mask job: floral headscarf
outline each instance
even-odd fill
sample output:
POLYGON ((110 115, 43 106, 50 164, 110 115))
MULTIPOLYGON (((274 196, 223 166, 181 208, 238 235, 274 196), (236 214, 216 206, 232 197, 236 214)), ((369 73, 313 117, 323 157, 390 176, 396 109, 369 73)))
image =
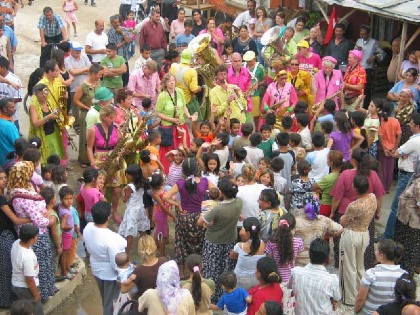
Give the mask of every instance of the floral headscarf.
POLYGON ((180 288, 180 282, 178 266, 174 260, 162 264, 159 268, 156 282, 158 295, 165 309, 167 315, 177 315, 177 308, 181 300, 185 293, 183 289, 180 288))
POLYGON ((33 184, 32 186, 31 180, 34 170, 34 166, 33 162, 27 161, 20 161, 11 167, 9 172, 7 188, 9 196, 12 197, 14 189, 25 189, 29 191, 34 191, 33 184))

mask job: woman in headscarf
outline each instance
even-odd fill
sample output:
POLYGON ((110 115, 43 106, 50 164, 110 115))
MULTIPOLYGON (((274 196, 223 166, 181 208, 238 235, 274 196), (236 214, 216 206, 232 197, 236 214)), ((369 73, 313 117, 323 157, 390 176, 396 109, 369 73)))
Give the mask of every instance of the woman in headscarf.
POLYGON ((361 63, 363 55, 362 51, 358 50, 350 50, 348 58, 348 65, 344 77, 344 82, 343 87, 345 103, 346 104, 345 108, 352 111, 354 110, 358 100, 359 96, 364 94, 364 91, 366 83, 366 72, 364 68, 362 68, 361 63))
MULTIPOLYGON (((19 161, 10 170, 8 183, 7 187, 9 202, 13 207, 17 217, 22 218, 29 218, 33 224, 39 228, 39 233, 37 242, 32 247, 38 260, 39 268, 39 287, 41 294, 41 300, 47 300, 49 296, 54 296, 54 271, 50 239, 48 231, 48 226, 54 223, 53 219, 47 216, 46 204, 44 199, 35 191, 31 182, 31 178, 34 171, 34 163, 27 161, 19 161)), ((15 225, 18 233, 22 225, 15 225)))
POLYGON ((416 272, 420 272, 420 258, 419 254, 420 244, 420 206, 418 200, 420 200, 420 164, 418 159, 417 161, 415 171, 412 177, 409 181, 405 189, 399 198, 397 217, 395 228, 395 241, 401 243, 405 248, 405 250, 400 261, 402 268, 408 271, 412 275, 416 272))
POLYGON ((402 145, 414 134, 412 133, 410 123, 412 115, 416 110, 413 97, 415 97, 411 89, 403 89, 400 93, 396 108, 395 109, 395 118, 399 121, 401 128, 402 133, 400 145, 402 145))
POLYGON ((179 272, 178 267, 175 261, 172 260, 163 264, 159 267, 156 285, 156 289, 149 289, 138 299, 139 307, 138 309, 140 312, 147 308, 148 310, 147 314, 153 315, 156 314, 179 315, 188 315, 195 314, 195 308, 193 299, 189 290, 180 288, 179 272))
POLYGON ((41 154, 41 165, 44 166, 47 164, 47 159, 50 155, 55 154, 59 155, 61 160, 65 160, 66 156, 65 149, 63 145, 62 133, 57 122, 58 114, 56 111, 51 111, 51 108, 48 103, 47 99, 48 93, 47 86, 41 83, 34 86, 34 93, 35 97, 32 97, 29 109, 30 122, 29 131, 29 138, 35 136, 39 137, 41 140, 41 146, 40 150, 41 154))
MULTIPOLYGON (((343 79, 341 71, 334 69, 337 63, 336 59, 330 56, 327 56, 322 59, 322 63, 323 67, 322 70, 318 71, 314 77, 314 87, 316 91, 314 104, 317 104, 322 101, 341 90, 343 87, 343 79)), ((341 92, 340 95, 334 97, 333 99, 336 105, 336 110, 339 110, 340 108, 344 108, 344 100, 343 95, 341 92)))

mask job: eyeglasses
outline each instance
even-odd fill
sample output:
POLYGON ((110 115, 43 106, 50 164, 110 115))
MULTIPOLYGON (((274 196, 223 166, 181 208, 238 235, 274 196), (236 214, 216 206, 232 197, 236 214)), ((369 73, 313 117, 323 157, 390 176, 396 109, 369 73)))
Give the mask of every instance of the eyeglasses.
POLYGON ((292 63, 289 65, 294 66, 299 66, 299 63, 292 63))

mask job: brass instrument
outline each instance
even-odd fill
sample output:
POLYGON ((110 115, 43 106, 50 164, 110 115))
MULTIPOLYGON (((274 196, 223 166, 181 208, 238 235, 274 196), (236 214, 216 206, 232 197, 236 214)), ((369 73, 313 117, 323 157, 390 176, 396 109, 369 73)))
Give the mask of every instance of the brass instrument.
MULTIPOLYGON (((228 85, 227 92, 229 98, 230 95, 234 95, 234 100, 242 113, 243 112, 247 109, 243 106, 241 98, 242 99, 241 95, 238 95, 237 90, 240 90, 239 87, 236 89, 231 86, 233 85, 228 85)), ((246 101, 246 98, 245 99, 246 101)))
MULTIPOLYGON (((67 136, 67 140, 69 141, 70 145, 74 151, 78 151, 76 145, 73 140, 72 136, 69 134, 68 130, 67 125, 66 125, 60 110, 58 107, 54 108, 53 108, 48 100, 47 101, 47 106, 50 112, 55 114, 59 117, 56 120, 56 121, 62 132, 63 133, 67 136)), ((45 89, 49 92, 55 101, 56 101, 55 97, 53 96, 48 88, 45 89)), ((72 117, 74 120, 74 116, 69 116, 72 117)), ((66 115, 67 117, 67 112, 66 115)))
POLYGON ((126 141, 122 150, 123 151, 123 155, 127 164, 131 164, 135 163, 136 156, 137 152, 143 149, 148 145, 147 139, 145 139, 146 132, 147 128, 147 122, 152 115, 144 116, 141 124, 137 126, 134 132, 132 133, 131 138, 126 141))
POLYGON ((280 33, 281 29, 279 26, 274 26, 266 31, 261 38, 261 44, 264 46, 261 52, 262 57, 268 66, 270 65, 273 60, 282 56, 290 56, 290 52, 286 49, 287 41, 283 43, 280 37, 280 33), (267 58, 265 54, 265 50, 270 47, 275 51, 267 58))
POLYGON ((313 112, 314 112, 320 107, 324 105, 327 100, 332 99, 339 95, 344 91, 342 89, 338 91, 327 97, 323 100, 319 102, 318 103, 313 105, 312 108, 313 112))
POLYGON ((74 123, 75 121, 75 117, 67 114, 67 90, 66 86, 62 85, 58 87, 58 90, 59 93, 58 100, 48 87, 46 89, 56 104, 59 112, 58 113, 61 123, 62 121, 62 126, 59 126, 63 129, 70 129, 74 123))
POLYGON ((196 59, 202 62, 196 70, 203 77, 205 82, 208 87, 212 88, 216 85, 214 78, 215 70, 218 65, 217 60, 213 52, 210 47, 211 37, 209 34, 201 34, 196 37, 189 43, 188 48, 192 50, 196 59))

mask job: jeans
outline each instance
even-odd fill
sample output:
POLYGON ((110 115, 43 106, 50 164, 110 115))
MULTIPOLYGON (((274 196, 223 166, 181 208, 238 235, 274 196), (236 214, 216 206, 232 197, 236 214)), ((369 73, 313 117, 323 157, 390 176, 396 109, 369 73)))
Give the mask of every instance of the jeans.
POLYGON ((394 237, 395 231, 395 227, 397 215, 398 205, 399 201, 399 197, 401 194, 405 189, 408 183, 408 182, 414 173, 410 172, 405 172, 400 170, 398 175, 398 179, 396 191, 391 207, 391 211, 387 222, 385 230, 384 235, 383 235, 385 239, 393 239, 394 237))

